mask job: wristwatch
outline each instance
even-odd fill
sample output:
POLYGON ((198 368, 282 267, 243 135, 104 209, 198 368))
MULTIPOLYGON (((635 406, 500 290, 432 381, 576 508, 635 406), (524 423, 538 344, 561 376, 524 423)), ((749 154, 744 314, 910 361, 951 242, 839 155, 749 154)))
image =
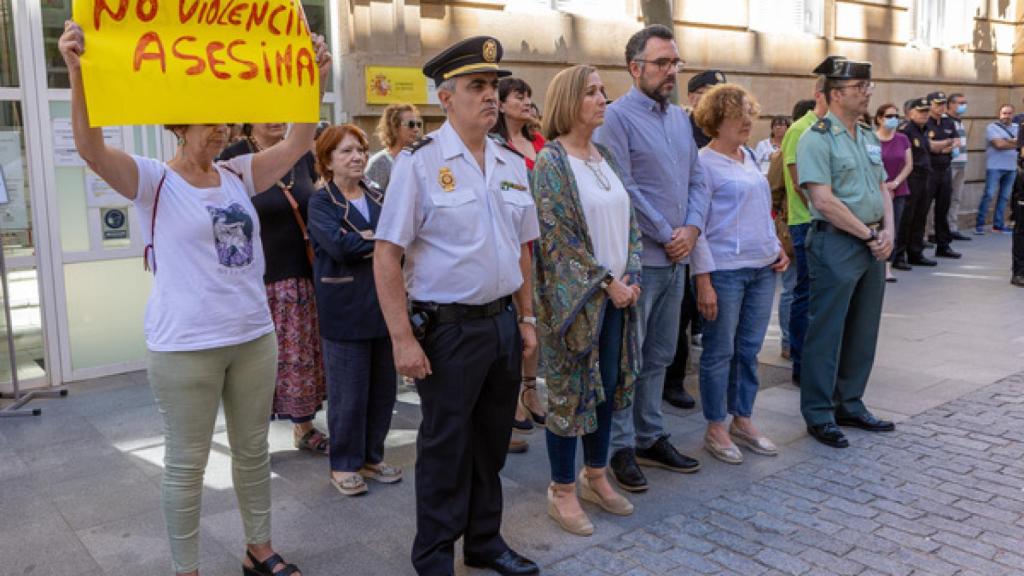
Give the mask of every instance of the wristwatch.
POLYGON ((523 323, 528 324, 535 327, 537 326, 537 320, 536 316, 528 316, 520 315, 517 319, 517 323, 523 323))
POLYGON ((870 234, 869 238, 863 240, 865 244, 869 244, 878 240, 878 234, 877 230, 873 228, 869 228, 870 234))
POLYGON ((615 276, 612 272, 608 271, 602 279, 599 285, 602 290, 606 290, 611 284, 615 280, 615 276))

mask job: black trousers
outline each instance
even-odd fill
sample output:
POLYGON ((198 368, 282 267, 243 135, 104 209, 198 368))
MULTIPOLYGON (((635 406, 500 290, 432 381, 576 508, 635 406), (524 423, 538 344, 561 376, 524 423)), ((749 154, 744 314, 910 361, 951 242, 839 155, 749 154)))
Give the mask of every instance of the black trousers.
POLYGON ((1024 182, 1021 182, 1022 175, 1018 171, 1017 180, 1011 202, 1014 225, 1012 240, 1012 276, 1024 276, 1024 182))
POLYGON ((459 536, 464 537, 464 555, 479 558, 492 558, 509 549, 500 535, 502 511, 502 489, 499 474, 505 463, 519 387, 522 347, 514 310, 510 308, 495 317, 432 325, 422 345, 432 367, 432 375, 416 383, 421 402, 422 420, 417 441, 416 496, 417 531, 412 550, 412 562, 419 576, 450 576, 454 574, 454 545, 459 536))
POLYGON ((937 248, 948 247, 952 240, 952 234, 949 226, 948 217, 952 195, 952 172, 949 166, 943 167, 934 167, 929 182, 930 194, 934 199, 934 225, 937 248))
POLYGON ((896 259, 919 256, 924 252, 924 236, 927 219, 927 210, 931 204, 928 173, 912 172, 907 181, 910 193, 905 205, 897 237, 896 252, 896 259))
POLYGON ((676 353, 672 363, 667 367, 664 382, 664 389, 683 389, 690 349, 690 339, 687 332, 695 334, 700 332, 700 318, 697 307, 695 290, 690 275, 690 267, 688 264, 685 269, 685 283, 684 296, 681 309, 681 320, 679 324, 679 328, 676 353))

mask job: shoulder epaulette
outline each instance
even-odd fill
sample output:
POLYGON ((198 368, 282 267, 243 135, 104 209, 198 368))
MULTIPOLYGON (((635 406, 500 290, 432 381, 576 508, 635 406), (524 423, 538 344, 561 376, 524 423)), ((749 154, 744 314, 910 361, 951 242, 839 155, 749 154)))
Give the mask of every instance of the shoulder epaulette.
POLYGON ((857 121, 857 125, 869 131, 873 130, 872 129, 870 125, 865 122, 861 121, 857 121))
POLYGON ((488 133, 488 137, 503 148, 505 150, 511 152, 520 157, 525 158, 525 156, 520 152, 513 148, 507 140, 499 134, 494 132, 490 132, 492 133, 488 133))
POLYGON ((432 137, 424 137, 403 148, 411 153, 414 153, 428 144, 432 142, 432 137))
POLYGON ((827 133, 829 129, 831 124, 829 118, 820 119, 812 125, 811 130, 820 133, 827 133))

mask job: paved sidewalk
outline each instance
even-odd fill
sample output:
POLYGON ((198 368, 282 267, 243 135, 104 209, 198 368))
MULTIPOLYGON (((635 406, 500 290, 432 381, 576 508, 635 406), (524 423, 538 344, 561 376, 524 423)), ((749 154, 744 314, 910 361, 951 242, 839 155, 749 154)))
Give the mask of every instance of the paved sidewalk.
MULTIPOLYGON (((531 434, 528 454, 510 456, 504 472, 506 538, 516 549, 541 562, 545 574, 864 574, 1024 574, 1024 323, 1024 290, 1009 285, 1009 237, 992 235, 955 245, 965 259, 903 274, 887 290, 879 352, 866 399, 872 411, 899 421, 898 432, 884 436, 851 432, 852 448, 834 451, 808 439, 798 412, 798 390, 784 380, 786 363, 778 357, 778 329, 771 328, 761 357, 764 380, 754 418, 783 450, 778 458, 749 457, 741 467, 712 461, 700 449, 704 421, 698 410, 665 409, 667 426, 680 450, 703 459, 704 469, 694 476, 650 471, 651 491, 631 497, 637 513, 624 519, 589 509, 598 531, 589 539, 562 533, 546 515, 545 492, 549 475, 542 433, 531 434)), ((73 384, 69 398, 34 403, 45 410, 42 417, 0 421, 0 576, 165 576, 170 574, 169 553, 160 509, 161 423, 143 373, 73 384)), ((271 423, 274 542, 279 551, 309 576, 412 576, 408 553, 414 532, 413 464, 419 411, 414 393, 401 394, 388 443, 387 461, 406 467, 407 479, 394 487, 373 485, 367 497, 343 498, 329 485, 327 460, 294 450, 288 423, 271 423)), ((205 480, 201 542, 203 576, 237 575, 243 537, 231 483, 226 434, 220 420, 205 480)), ((485 574, 457 566, 457 574, 485 574)), ((686 384, 695 393, 695 377, 686 384)))

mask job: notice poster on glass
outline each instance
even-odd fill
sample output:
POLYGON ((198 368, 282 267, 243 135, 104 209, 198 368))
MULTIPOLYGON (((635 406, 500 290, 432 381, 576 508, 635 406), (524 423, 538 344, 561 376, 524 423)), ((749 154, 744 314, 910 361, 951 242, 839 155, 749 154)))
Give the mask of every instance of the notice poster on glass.
POLYGON ((0 130, 0 169, 2 169, 6 202, 0 210, 0 219, 5 230, 19 230, 28 228, 28 216, 26 208, 24 175, 25 171, 20 130, 0 130))
MULTIPOLYGON (((79 155, 74 142, 71 120, 67 118, 54 118, 52 122, 52 129, 54 156, 54 162, 56 166, 74 166, 81 167, 86 165, 79 155)), ((106 145, 120 149, 124 148, 122 128, 110 126, 103 128, 104 141, 106 145)))
POLYGON ((87 167, 84 172, 87 206, 91 208, 107 208, 124 207, 129 206, 131 202, 116 192, 100 177, 87 167))

